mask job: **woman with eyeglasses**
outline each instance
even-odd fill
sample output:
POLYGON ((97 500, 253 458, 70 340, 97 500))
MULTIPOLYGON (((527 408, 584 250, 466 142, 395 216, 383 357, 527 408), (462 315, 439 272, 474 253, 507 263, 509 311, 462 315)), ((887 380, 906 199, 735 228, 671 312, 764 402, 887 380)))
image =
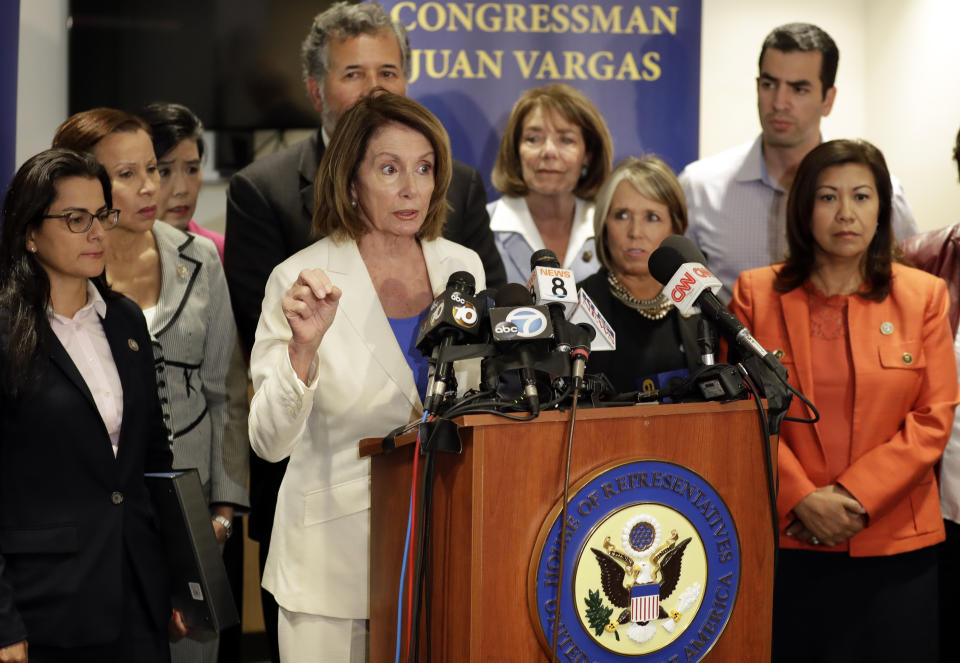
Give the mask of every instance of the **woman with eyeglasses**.
MULTIPOLYGON (((148 325, 157 362, 157 386, 174 456, 174 468, 197 468, 210 510, 212 526, 221 544, 232 534, 233 510, 249 506, 246 488, 248 448, 223 443, 228 410, 225 382, 228 365, 236 340, 236 330, 222 266, 213 242, 157 221, 159 175, 149 128, 139 117, 116 109, 98 108, 72 115, 58 128, 53 145, 92 153, 105 168, 110 178, 115 207, 120 210, 119 221, 106 247, 106 278, 111 287, 134 300, 141 308, 148 325)), ((179 649, 190 649, 194 641, 216 660, 216 638, 197 632, 175 645, 174 660, 201 660, 194 654, 179 655, 179 649)))
POLYGON ((55 148, 32 157, 18 170, 5 197, 0 245, 0 459, 0 661, 40 663, 74 661, 168 661, 169 575, 143 474, 170 470, 172 460, 157 394, 149 333, 137 305, 110 289, 104 278, 105 236, 118 222, 107 174, 92 156, 55 148))

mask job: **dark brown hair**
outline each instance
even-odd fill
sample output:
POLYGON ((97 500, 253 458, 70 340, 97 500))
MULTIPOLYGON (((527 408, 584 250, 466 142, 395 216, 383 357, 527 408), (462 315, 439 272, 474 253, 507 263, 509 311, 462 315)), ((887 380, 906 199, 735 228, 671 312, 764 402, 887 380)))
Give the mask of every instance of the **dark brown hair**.
POLYGON ((799 286, 809 278, 815 267, 816 242, 812 230, 812 220, 819 177, 824 170, 833 166, 848 164, 860 164, 869 168, 873 175, 879 202, 877 228, 863 258, 864 282, 868 289, 857 293, 862 297, 873 300, 883 300, 889 291, 893 261, 903 262, 892 231, 892 187, 890 175, 883 155, 878 148, 865 140, 835 140, 823 143, 808 153, 800 165, 790 190, 787 205, 787 236, 789 253, 786 262, 776 275, 775 288, 780 292, 788 292, 799 286))
POLYGON ((763 43, 757 66, 762 67, 763 56, 768 49, 774 49, 785 53, 798 52, 820 52, 822 56, 820 74, 820 80, 822 87, 822 93, 824 100, 829 89, 834 87, 839 58, 839 52, 835 42, 827 33, 817 26, 809 23, 790 23, 776 28, 768 34, 763 43))
MULTIPOLYGON (((106 206, 112 207, 111 182, 103 167, 91 154, 62 149, 49 149, 30 158, 19 168, 9 186, 3 205, 3 221, 0 245, 0 307, 6 322, 4 332, 8 335, 1 351, 5 353, 5 369, 0 377, 5 393, 14 399, 23 391, 46 334, 50 331, 47 309, 50 298, 50 282, 46 272, 34 254, 27 251, 27 236, 30 230, 39 228, 57 196, 58 183, 65 178, 80 177, 98 180, 101 186, 106 206)), ((113 296, 102 273, 93 280, 105 296, 113 296)))
POLYGON ((115 108, 100 107, 74 114, 61 124, 54 136, 52 147, 69 149, 81 152, 91 152, 96 144, 111 133, 141 130, 151 135, 150 127, 140 118, 130 113, 115 108))

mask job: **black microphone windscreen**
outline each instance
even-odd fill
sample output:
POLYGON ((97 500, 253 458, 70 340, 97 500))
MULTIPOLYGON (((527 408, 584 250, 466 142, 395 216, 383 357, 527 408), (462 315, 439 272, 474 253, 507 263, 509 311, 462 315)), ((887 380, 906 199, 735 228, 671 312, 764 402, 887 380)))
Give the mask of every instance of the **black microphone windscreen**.
POLYGON ((495 306, 499 307, 520 306, 529 306, 533 304, 533 298, 530 292, 525 286, 515 283, 508 283, 499 289, 495 297, 495 306))
POLYGON ((455 288, 466 291, 470 295, 474 294, 476 282, 474 276, 470 273, 466 271, 458 271, 451 274, 448 278, 447 285, 447 289, 455 288))
POLYGON ((583 330, 586 336, 586 343, 589 345, 593 340, 596 336, 596 329, 592 325, 585 323, 580 322, 576 326, 583 330))
POLYGON ((530 260, 530 266, 531 272, 539 266, 554 268, 561 268, 561 265, 555 252, 549 249, 542 249, 532 253, 530 260))
POLYGON ((689 239, 681 235, 670 235, 664 239, 660 245, 650 256, 648 263, 649 272, 659 283, 666 284, 673 276, 682 264, 690 262, 700 263, 706 266, 706 258, 696 245, 689 239))

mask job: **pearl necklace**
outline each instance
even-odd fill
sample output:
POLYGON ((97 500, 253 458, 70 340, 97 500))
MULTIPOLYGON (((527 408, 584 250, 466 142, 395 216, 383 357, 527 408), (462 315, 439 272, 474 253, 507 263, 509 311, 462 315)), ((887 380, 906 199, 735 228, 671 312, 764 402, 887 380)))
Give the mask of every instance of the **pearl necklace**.
POLYGON ((629 307, 637 311, 642 316, 650 320, 659 320, 665 317, 673 308, 673 304, 662 292, 653 298, 646 300, 641 300, 633 296, 619 281, 611 271, 607 279, 610 287, 611 294, 629 307))

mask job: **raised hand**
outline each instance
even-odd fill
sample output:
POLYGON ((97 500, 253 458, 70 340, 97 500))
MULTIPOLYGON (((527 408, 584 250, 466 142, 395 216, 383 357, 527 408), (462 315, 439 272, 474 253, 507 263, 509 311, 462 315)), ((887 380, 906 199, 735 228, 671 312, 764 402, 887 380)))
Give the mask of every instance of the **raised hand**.
POLYGON ((320 269, 302 270, 297 279, 282 299, 281 306, 284 315, 292 331, 292 336, 288 348, 290 358, 294 369, 300 379, 307 383, 311 363, 324 335, 333 323, 342 291, 332 284, 328 276, 320 269))

